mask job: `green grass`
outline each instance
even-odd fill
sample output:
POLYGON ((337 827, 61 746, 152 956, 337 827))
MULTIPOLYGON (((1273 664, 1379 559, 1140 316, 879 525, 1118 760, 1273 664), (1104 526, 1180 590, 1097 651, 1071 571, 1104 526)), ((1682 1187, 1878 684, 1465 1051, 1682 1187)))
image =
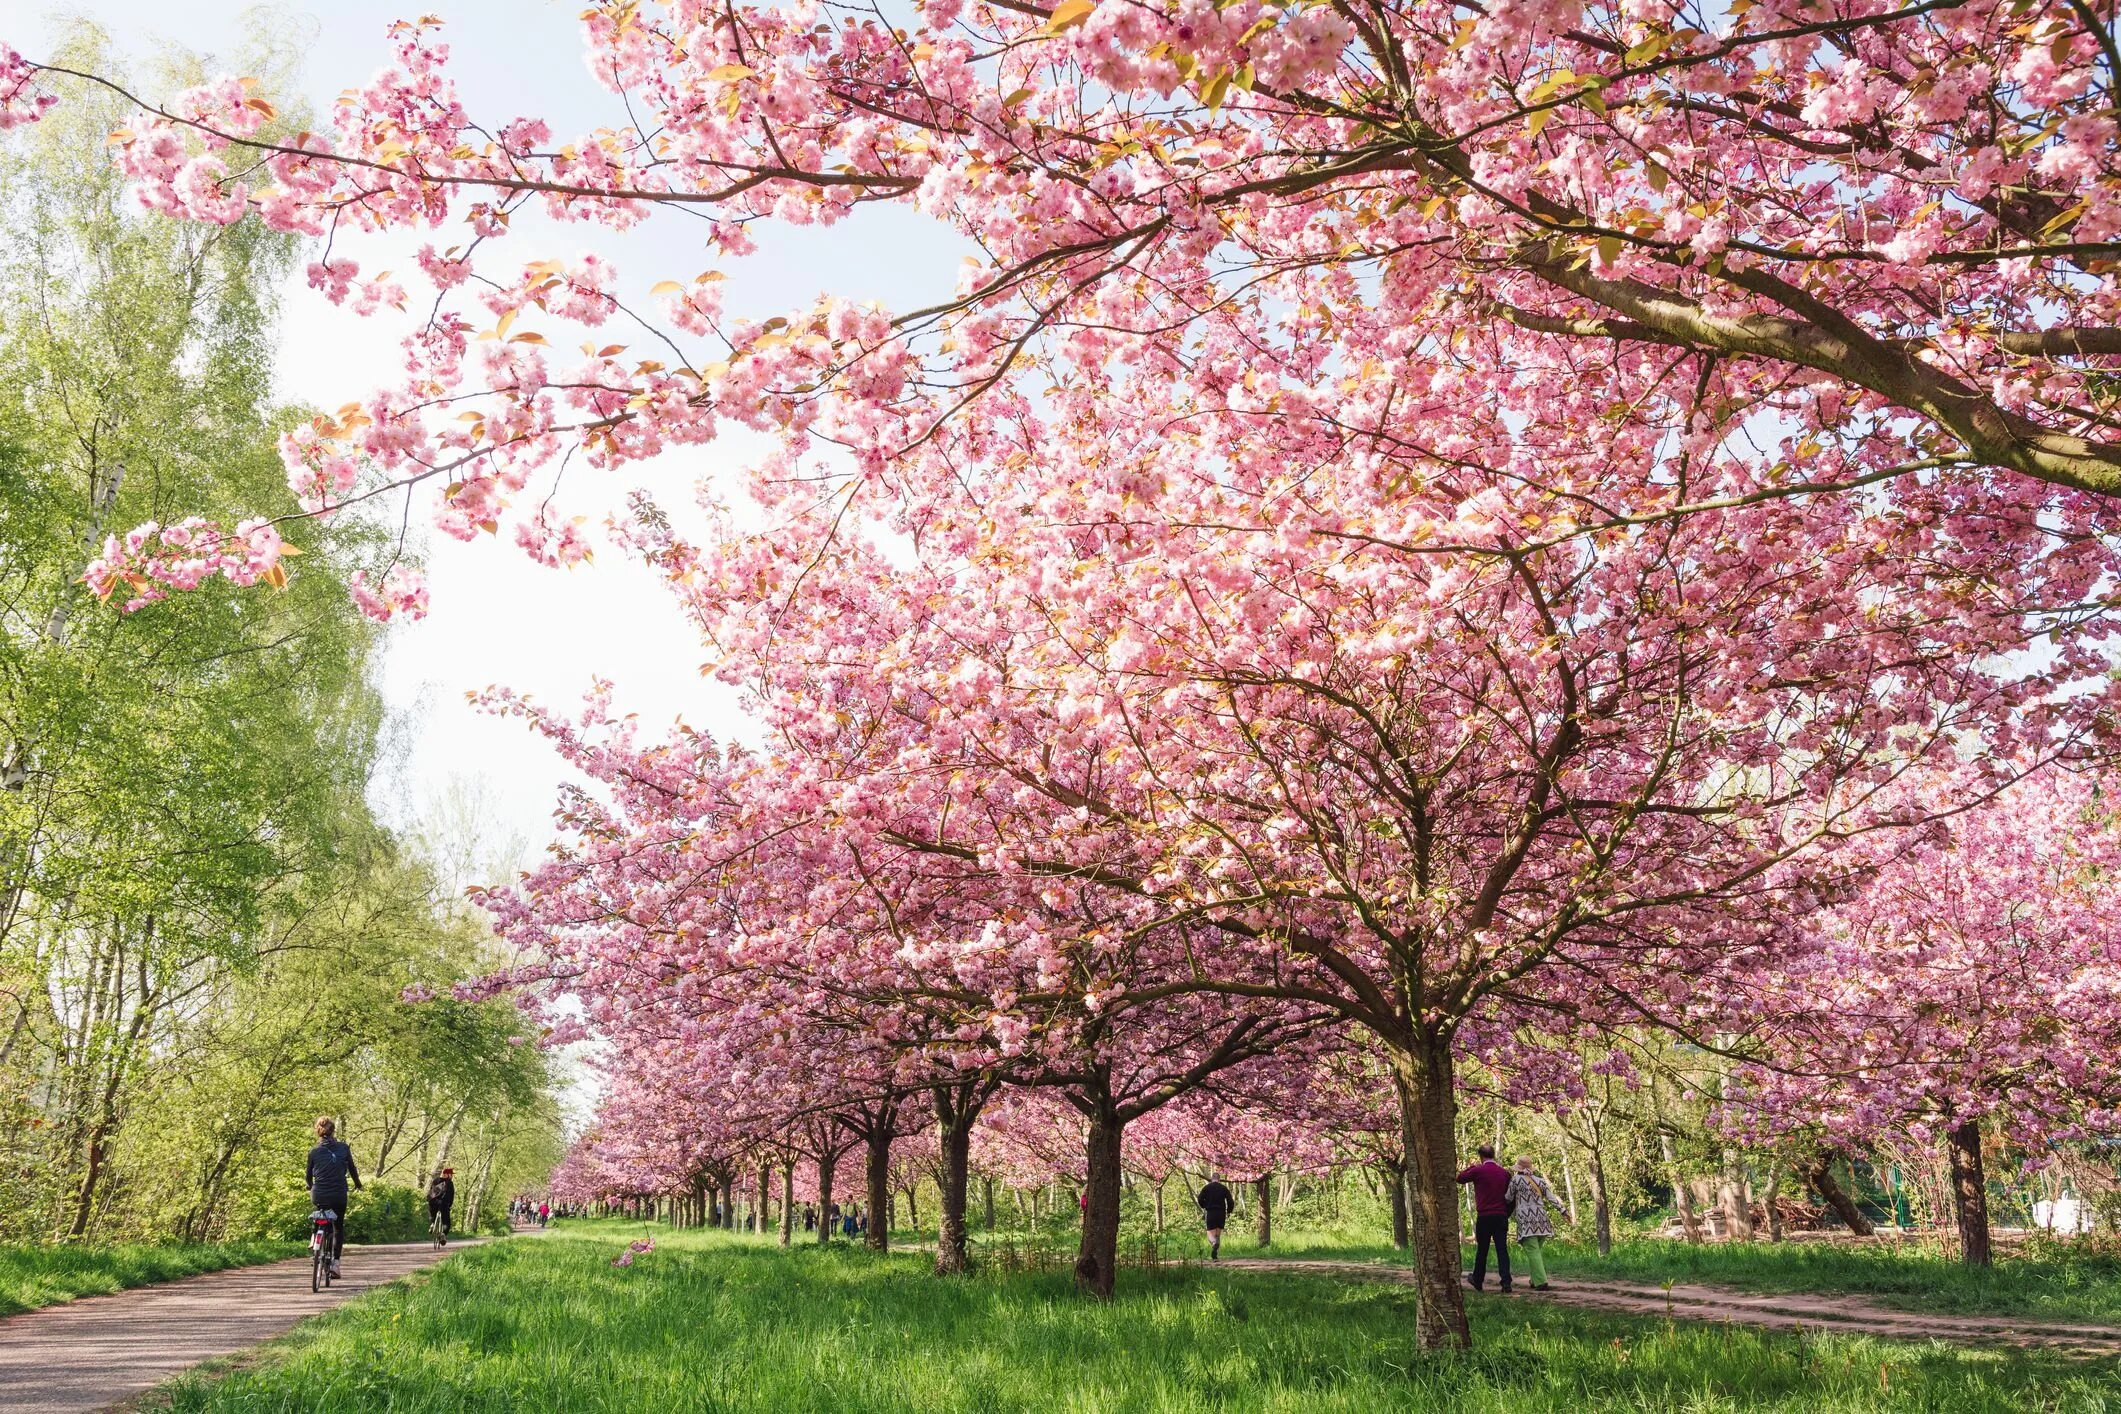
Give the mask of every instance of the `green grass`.
POLYGON ((935 1280, 922 1256, 801 1245, 786 1253, 755 1238, 657 1231, 658 1250, 619 1270, 609 1262, 639 1226, 585 1225, 460 1253, 427 1275, 371 1294, 300 1328, 257 1361, 219 1379, 195 1374, 169 1388, 175 1410, 482 1411, 1101 1411, 1625 1411, 2121 1410, 2121 1365, 2040 1354, 1605 1318, 1554 1306, 1475 1299, 1477 1350, 1469 1355, 1420 1358, 1411 1346, 1412 1294, 1382 1283, 1194 1268, 1123 1272, 1120 1297, 1107 1304, 1077 1298, 1063 1272, 935 1280))
MULTIPOLYGON (((1632 1236, 1616 1243, 1609 1257, 1600 1258, 1592 1246, 1558 1239, 1547 1246, 1547 1262, 1556 1281, 1610 1279, 1646 1284, 1701 1283, 1767 1293, 1848 1294, 1900 1309, 1949 1314, 2017 1316, 2121 1326, 2121 1256, 2074 1241, 2044 1239, 1999 1256, 1997 1265, 1985 1271, 1966 1267, 1935 1243, 1902 1238, 1870 1245, 1807 1242, 1690 1244, 1676 1240, 1632 1236)), ((1248 1227, 1233 1226, 1224 1241, 1226 1258, 1326 1259, 1384 1265, 1404 1265, 1407 1257, 1363 1228, 1291 1228, 1277 1235, 1270 1249, 1255 1246, 1248 1227)), ((1206 1260, 1206 1243, 1197 1228, 1173 1226, 1156 1240, 1162 1255, 1206 1260)), ((1055 1240, 1073 1252, 1072 1233, 1055 1240)))
POLYGON ((1903 1309, 1960 1314, 2016 1315, 2121 1325, 2121 1258, 2069 1242, 2044 1242, 2002 1257, 1988 1270, 1969 1269, 1933 1245, 1904 1242, 1858 1245, 1801 1243, 1701 1244, 1658 1239, 1635 1239, 1616 1243, 1610 1256, 1601 1259, 1592 1247, 1568 1243, 1548 1245, 1547 1261, 1555 1280, 1612 1278, 1654 1284, 1700 1282, 1764 1292, 1854 1293, 1903 1309))
POLYGON ((301 1245, 273 1240, 191 1245, 86 1245, 0 1244, 0 1315, 12 1314, 81 1297, 298 1255, 301 1245))

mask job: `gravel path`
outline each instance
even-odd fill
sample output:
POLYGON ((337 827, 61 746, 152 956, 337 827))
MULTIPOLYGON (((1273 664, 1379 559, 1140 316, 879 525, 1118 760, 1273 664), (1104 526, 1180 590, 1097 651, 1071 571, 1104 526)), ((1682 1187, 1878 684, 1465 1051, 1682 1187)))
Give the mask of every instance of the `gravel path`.
MULTIPOLYGON (((1906 1340, 1937 1340, 2053 1348, 2082 1354, 2121 1355, 2121 1328, 2026 1317, 1948 1315, 1909 1311, 1876 1304, 1858 1297, 1811 1293, 1760 1293, 1706 1285, 1678 1284, 1669 1287, 1587 1279, 1558 1281, 1551 1291, 1536 1294, 1520 1284, 1511 1300, 1539 1301, 1649 1316, 1787 1329, 1825 1330, 1906 1340)), ((1219 1266, 1241 1270, 1298 1271, 1410 1283, 1412 1272, 1380 1264, 1322 1259, 1246 1259, 1225 1259, 1219 1266)))
POLYGON ((345 1278, 325 1293, 310 1293, 308 1256, 87 1298, 0 1319, 0 1410, 10 1414, 79 1414, 129 1399, 196 1363, 234 1354, 283 1333, 299 1321, 423 1267, 471 1243, 454 1244, 442 1254, 423 1243, 347 1247, 343 1263, 345 1278))

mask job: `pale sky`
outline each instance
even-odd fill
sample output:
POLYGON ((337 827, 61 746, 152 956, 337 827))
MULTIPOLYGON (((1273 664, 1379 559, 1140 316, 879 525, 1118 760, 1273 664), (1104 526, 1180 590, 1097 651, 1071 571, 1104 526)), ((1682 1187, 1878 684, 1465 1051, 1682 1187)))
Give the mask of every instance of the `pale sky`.
MULTIPOLYGON (((486 834, 495 843, 517 834, 535 850, 550 837, 549 814, 562 767, 546 748, 513 724, 482 716, 464 703, 465 692, 502 684, 565 707, 599 675, 617 684, 617 703, 654 725, 679 717, 725 738, 749 735, 729 692, 701 679, 698 642, 652 576, 612 548, 578 570, 544 570, 501 541, 463 545, 434 534, 425 541, 433 610, 424 622, 392 628, 383 684, 394 710, 411 715, 408 757, 375 786, 378 804, 401 821, 421 812, 452 777, 463 777, 490 805, 486 834)), ((364 82, 389 60, 389 21, 428 12, 442 16, 467 110, 490 127, 524 114, 546 117, 558 139, 624 118, 614 101, 586 76, 577 26, 581 0, 342 0, 255 7, 243 0, 0 0, 0 38, 35 58, 67 15, 86 16, 112 31, 129 57, 144 62, 164 44, 233 57, 260 8, 303 27, 308 52, 300 79, 320 115, 337 92, 364 82)), ((965 247, 953 234, 902 208, 874 210, 836 228, 769 232, 759 254, 741 263, 706 259, 693 221, 663 216, 620 238, 600 230, 519 220, 509 254, 522 260, 573 257, 593 247, 617 264, 631 306, 659 279, 690 277, 711 263, 725 270, 727 308, 760 315, 799 308, 824 292, 908 309, 949 292, 965 247)), ((296 274, 286 293, 279 375, 287 399, 333 409, 391 381, 408 314, 361 318, 327 303, 296 274)), ((722 477, 726 499, 738 499, 735 477, 760 444, 736 435, 708 447, 671 455, 620 480, 575 468, 557 503, 597 525, 633 485, 644 485, 673 512, 691 506, 695 481, 722 477)), ((408 271, 413 308, 433 295, 408 258, 420 240, 337 244, 364 272, 408 271)), ((446 231, 425 238, 447 247, 455 236, 446 231)))

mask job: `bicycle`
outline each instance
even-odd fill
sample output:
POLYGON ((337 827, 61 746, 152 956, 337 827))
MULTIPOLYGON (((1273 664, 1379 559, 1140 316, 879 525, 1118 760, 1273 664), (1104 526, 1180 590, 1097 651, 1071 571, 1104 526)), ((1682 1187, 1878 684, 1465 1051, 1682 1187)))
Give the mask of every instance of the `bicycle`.
POLYGON ((338 1215, 331 1210, 319 1209, 311 1213, 312 1231, 310 1247, 312 1259, 311 1277, 313 1294, 328 1289, 333 1279, 332 1256, 338 1215))
POLYGON ((440 1211, 431 1213, 429 1228, 433 1246, 437 1251, 446 1245, 446 1227, 443 1215, 440 1211))

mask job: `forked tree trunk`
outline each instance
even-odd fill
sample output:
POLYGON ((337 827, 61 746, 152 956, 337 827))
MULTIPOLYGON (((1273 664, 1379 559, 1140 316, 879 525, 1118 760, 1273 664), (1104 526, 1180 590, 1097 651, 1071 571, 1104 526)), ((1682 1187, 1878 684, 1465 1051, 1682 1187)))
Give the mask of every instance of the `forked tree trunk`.
POLYGON ((1674 1197, 1675 1208, 1687 1243, 1698 1244, 1704 1240, 1699 1219, 1694 1207, 1691 1187, 1680 1170, 1675 1142, 1667 1130, 1659 1135, 1660 1149, 1674 1197))
POLYGON ((1860 1236, 1871 1236, 1874 1231, 1873 1226, 1834 1177, 1832 1170, 1834 1155, 1832 1150, 1822 1147, 1817 1153, 1813 1165, 1806 1175, 1807 1182, 1854 1233, 1860 1236))
POLYGON ((1720 1196, 1726 1227, 1730 1236, 1738 1240, 1751 1241, 1755 1236, 1751 1212, 1749 1184, 1741 1157, 1735 1148, 1727 1148, 1723 1153, 1724 1166, 1720 1196))
MULTIPOLYGON (((952 1104, 950 1093, 938 1087, 935 1095, 939 1152, 938 1177, 940 1193, 940 1204, 935 1272, 939 1275, 961 1274, 969 1269, 966 1215, 969 1179, 969 1146, 974 1115, 967 1112, 971 1107, 952 1104)), ((991 1223, 992 1189, 990 1180, 987 1191, 989 1227, 991 1223)))
POLYGON ((781 1173, 782 1178, 781 1215, 779 1245, 787 1247, 792 1245, 796 1213, 794 1175, 795 1165, 793 1159, 787 1159, 783 1161, 781 1173))
POLYGON ((1080 1290, 1099 1297, 1111 1297, 1115 1287, 1122 1176, 1121 1153, 1124 1122, 1108 1109, 1091 1117, 1086 1139, 1087 1182, 1081 1216, 1081 1235, 1075 1277, 1080 1290))
POLYGON ((1260 1248, 1271 1247, 1273 1197, 1271 1176, 1263 1175, 1252 1182, 1255 1206, 1254 1221, 1255 1241, 1260 1248))
POLYGON ((887 1122, 872 1130, 866 1141, 867 1220, 865 1238, 867 1247, 879 1251, 888 1250, 892 1193, 890 1167, 890 1154, 893 1135, 891 1125, 887 1122))
POLYGON ((1455 1143, 1456 1117, 1455 1081, 1448 1042, 1427 1042, 1394 1057, 1401 1075, 1402 1123, 1411 1172, 1410 1207, 1416 1297, 1416 1337, 1420 1349, 1466 1347, 1470 1340, 1461 1284, 1461 1247, 1455 1143))
POLYGON ((1950 1163, 1954 1210, 1964 1265, 1986 1268, 1992 1265, 1993 1258, 1979 1120, 1968 1120, 1947 1131, 1947 1146, 1950 1163))

